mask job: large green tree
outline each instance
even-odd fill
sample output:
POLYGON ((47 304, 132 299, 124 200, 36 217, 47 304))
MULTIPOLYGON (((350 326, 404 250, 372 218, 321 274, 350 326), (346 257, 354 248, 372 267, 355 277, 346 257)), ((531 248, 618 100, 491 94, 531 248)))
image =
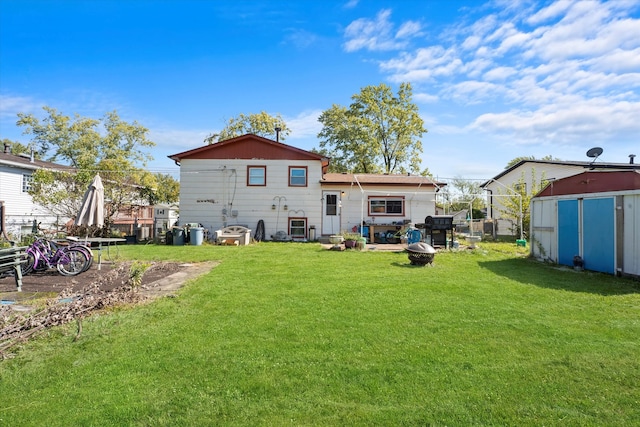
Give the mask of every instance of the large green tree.
POLYGON ((405 173, 426 174, 428 170, 421 171, 422 135, 427 132, 418 112, 418 108, 412 101, 412 86, 408 83, 402 83, 395 95, 390 86, 383 83, 377 86, 365 86, 359 93, 352 96, 352 102, 349 108, 335 104, 330 108, 322 113, 319 119, 323 127, 318 136, 320 140, 320 152, 332 155, 340 166, 357 173, 405 173))
POLYGON ((47 115, 42 120, 31 114, 18 113, 17 125, 24 128, 23 133, 32 137, 28 147, 34 150, 45 160, 69 166, 58 170, 43 169, 35 173, 30 192, 35 202, 45 207, 54 215, 64 218, 73 218, 78 212, 84 192, 95 175, 100 174, 104 185, 107 210, 105 214, 106 229, 111 218, 123 207, 131 205, 152 204, 156 202, 172 202, 178 199, 177 182, 167 185, 167 176, 151 173, 144 168, 152 156, 145 151, 156 144, 147 138, 148 129, 136 122, 129 123, 122 120, 114 110, 100 119, 87 118, 76 115, 72 118, 49 107, 42 107, 47 115))
POLYGON ((204 139, 209 144, 226 140, 246 134, 253 134, 264 137, 275 139, 276 128, 280 128, 279 138, 282 142, 290 134, 290 130, 279 113, 273 116, 262 110, 260 113, 242 114, 227 120, 224 128, 218 133, 211 134, 204 139))

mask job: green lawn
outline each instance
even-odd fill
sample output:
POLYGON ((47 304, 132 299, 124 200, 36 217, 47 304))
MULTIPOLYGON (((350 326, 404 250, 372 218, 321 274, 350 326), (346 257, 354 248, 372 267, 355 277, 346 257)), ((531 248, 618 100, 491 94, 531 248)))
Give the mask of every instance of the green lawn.
POLYGON ((181 290, 177 298, 164 298, 144 306, 102 313, 84 321, 82 337, 74 343, 75 323, 51 331, 26 344, 13 359, 0 362, 0 426, 67 426, 338 425, 464 425, 565 426, 640 425, 640 283, 629 280, 560 268, 526 259, 514 244, 481 244, 479 250, 437 253, 433 267, 412 267, 403 253, 327 251, 316 244, 264 243, 246 247, 132 246, 121 249, 122 258, 191 261, 220 260, 222 264, 181 290))

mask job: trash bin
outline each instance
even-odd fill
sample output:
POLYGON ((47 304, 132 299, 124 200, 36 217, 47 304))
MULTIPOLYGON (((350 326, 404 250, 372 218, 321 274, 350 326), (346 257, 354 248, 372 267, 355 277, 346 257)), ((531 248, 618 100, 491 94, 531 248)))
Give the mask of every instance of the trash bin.
POLYGON ((177 227, 173 229, 173 245, 176 246, 183 246, 185 242, 185 235, 184 230, 185 229, 177 227))
POLYGON ((314 225, 311 225, 309 228, 309 241, 315 241, 316 239, 316 229, 314 225))
POLYGON ((202 245, 203 241, 204 233, 204 228, 200 227, 191 227, 190 230, 190 244, 193 245, 202 245))
POLYGON ((167 231, 165 237, 165 241, 166 245, 172 245, 173 243, 173 235, 171 231, 169 231, 171 230, 167 231))

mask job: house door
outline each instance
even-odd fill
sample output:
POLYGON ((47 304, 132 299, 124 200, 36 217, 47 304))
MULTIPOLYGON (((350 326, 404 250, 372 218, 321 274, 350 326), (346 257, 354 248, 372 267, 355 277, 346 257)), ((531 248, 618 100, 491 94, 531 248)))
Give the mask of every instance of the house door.
POLYGON ((330 235, 339 233, 341 229, 341 217, 340 215, 341 211, 340 192, 324 191, 323 196, 322 235, 330 235))

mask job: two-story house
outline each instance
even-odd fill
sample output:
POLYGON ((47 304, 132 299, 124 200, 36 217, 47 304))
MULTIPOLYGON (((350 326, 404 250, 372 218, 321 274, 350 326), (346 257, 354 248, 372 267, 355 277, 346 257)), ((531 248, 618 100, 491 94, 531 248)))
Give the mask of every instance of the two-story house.
POLYGON ((5 144, 0 155, 0 204, 4 223, 2 232, 14 239, 18 239, 24 234, 32 233, 34 222, 44 229, 57 229, 63 226, 68 219, 54 217, 42 207, 35 203, 28 192, 30 188, 34 172, 40 169, 54 169, 59 170, 68 169, 70 167, 36 159, 33 155, 15 154, 11 153, 9 145, 5 144))
POLYGON ((428 177, 399 175, 346 174, 327 173, 330 159, 318 154, 255 135, 249 134, 169 156, 180 166, 180 223, 201 223, 212 235, 217 229, 230 225, 243 225, 255 231, 258 223, 264 224, 265 239, 269 240, 279 232, 298 240, 335 234, 345 230, 357 229, 364 224, 373 224, 379 231, 386 226, 395 230, 402 223, 423 223, 427 215, 435 215, 435 195, 443 184, 435 182, 428 177))

